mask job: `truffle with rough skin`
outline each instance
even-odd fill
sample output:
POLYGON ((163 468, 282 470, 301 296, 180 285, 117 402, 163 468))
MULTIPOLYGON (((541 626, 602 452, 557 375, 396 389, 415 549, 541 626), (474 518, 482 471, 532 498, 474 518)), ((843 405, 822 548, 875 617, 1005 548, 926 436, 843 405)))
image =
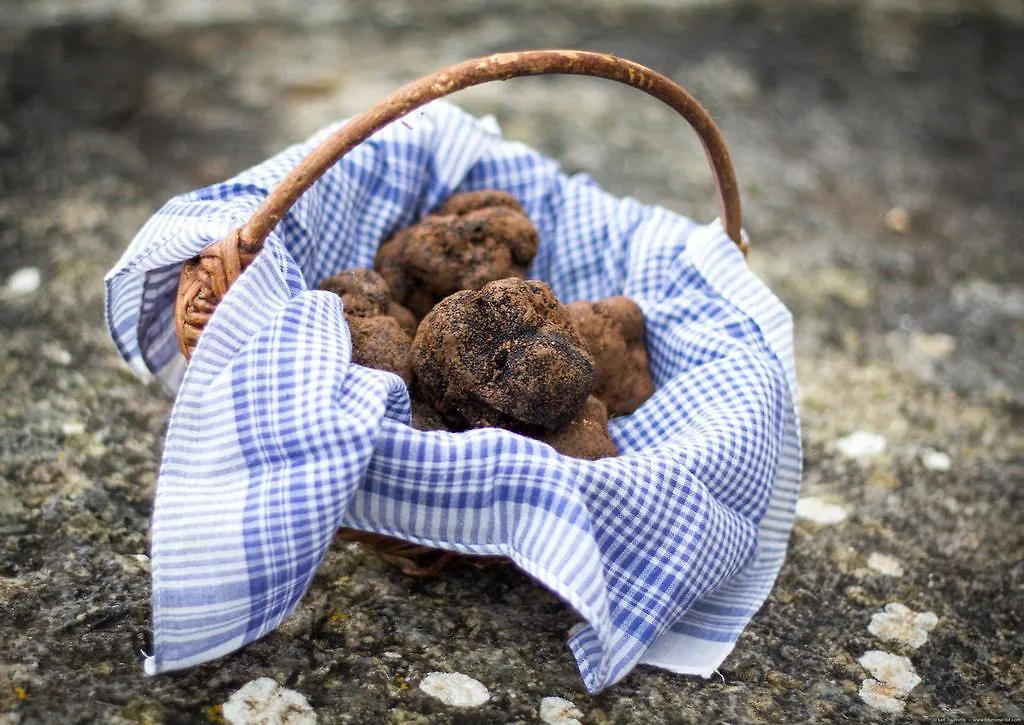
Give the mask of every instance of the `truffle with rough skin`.
POLYGON ((418 321, 409 309, 396 302, 391 301, 387 314, 397 320, 402 329, 405 331, 411 340, 415 335, 418 325, 418 321))
POLYGON ((450 430, 449 426, 438 412, 420 397, 414 395, 411 399, 411 426, 417 430, 426 431, 446 431, 450 430))
POLYGON ((335 293, 341 298, 352 341, 352 361, 357 364, 398 374, 408 386, 412 386, 411 353, 411 339, 415 332, 415 320, 406 308, 391 302, 389 285, 377 272, 364 269, 350 269, 323 280, 319 289, 335 293))
POLYGON ((545 283, 511 278, 489 283, 478 291, 460 291, 444 299, 422 320, 413 343, 412 357, 417 393, 437 411, 452 428, 500 427, 530 435, 540 435, 558 430, 578 416, 595 382, 594 362, 570 317, 545 283))
POLYGON ((397 232, 378 249, 374 263, 375 268, 388 283, 394 299, 406 305, 417 318, 422 319, 434 305, 449 295, 462 290, 479 290, 488 282, 512 277, 524 279, 527 266, 536 254, 539 242, 537 231, 516 199, 505 191, 462 192, 452 196, 435 212, 414 225, 397 232))
POLYGON ((525 214, 521 205, 513 195, 507 192, 499 190, 484 190, 472 192, 460 192, 449 197, 435 213, 442 215, 463 215, 469 212, 485 208, 504 207, 525 214))
POLYGON ((410 290, 409 281, 405 272, 404 253, 408 237, 407 228, 399 231, 382 244, 376 251, 374 261, 374 268, 387 283, 391 292, 393 300, 403 303, 407 302, 410 290))
POLYGON ((318 287, 322 290, 332 292, 342 299, 345 314, 362 317, 369 317, 388 314, 391 303, 391 291, 386 281, 373 270, 356 268, 343 271, 323 280, 318 287))
POLYGON ((547 443, 564 455, 587 460, 594 460, 618 455, 618 451, 608 432, 608 412, 606 406, 597 398, 592 395, 586 399, 583 409, 579 415, 565 426, 549 434, 539 437, 543 442, 547 443))
POLYGON ((565 306, 580 332, 596 364, 597 374, 593 394, 604 402, 610 415, 631 414, 653 394, 654 387, 649 368, 649 361, 644 339, 644 322, 642 312, 636 303, 627 297, 617 296, 594 302, 575 302, 565 306))
POLYGON ((412 386, 413 380, 410 358, 411 342, 407 334, 393 317, 383 315, 372 317, 359 317, 351 315, 347 317, 352 343, 352 362, 363 366, 395 373, 401 377, 407 386, 412 386))

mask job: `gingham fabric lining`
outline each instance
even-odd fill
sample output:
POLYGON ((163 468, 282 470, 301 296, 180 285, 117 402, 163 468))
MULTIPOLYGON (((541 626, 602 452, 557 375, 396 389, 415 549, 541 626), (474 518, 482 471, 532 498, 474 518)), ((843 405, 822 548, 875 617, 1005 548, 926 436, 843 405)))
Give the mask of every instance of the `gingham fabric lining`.
POLYGON ((382 131, 344 158, 305 194, 217 309, 185 374, 170 322, 180 263, 245 220, 269 189, 329 130, 226 182, 173 199, 148 222, 106 279, 108 323, 119 350, 131 365, 180 386, 169 426, 152 522, 153 654, 145 663, 149 674, 179 669, 223 655, 275 629, 295 607, 340 525, 462 552, 504 555, 571 604, 584 620, 569 640, 587 688, 595 692, 623 678, 639 661, 706 677, 720 664, 766 596, 782 562, 801 474, 790 315, 749 269, 718 223, 702 226, 657 207, 607 195, 585 176, 566 177, 555 163, 521 144, 503 141, 492 125, 437 102, 382 131), (503 188, 519 198, 540 232, 541 245, 530 275, 546 280, 564 302, 626 293, 643 308, 657 393, 639 410, 609 426, 623 456, 589 463, 561 456, 544 444, 493 428, 460 434, 412 430, 406 389, 398 377, 352 364, 348 332, 338 297, 313 290, 318 279, 347 267, 368 266, 380 241, 436 206, 455 190, 503 188))

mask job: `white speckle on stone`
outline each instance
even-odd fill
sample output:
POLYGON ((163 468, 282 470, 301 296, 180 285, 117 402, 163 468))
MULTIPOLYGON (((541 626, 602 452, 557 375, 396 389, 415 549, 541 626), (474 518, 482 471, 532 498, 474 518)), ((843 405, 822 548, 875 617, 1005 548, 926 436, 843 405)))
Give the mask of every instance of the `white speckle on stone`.
POLYGON ((881 455, 887 447, 887 441, 883 436, 865 431, 857 431, 836 441, 838 451, 845 457, 861 460, 873 459, 881 455))
POLYGON ((62 424, 61 429, 62 434, 67 437, 81 435, 87 430, 85 424, 79 421, 69 421, 62 424))
POLYGON ((1018 319, 1024 319, 1024 287, 1016 284, 999 284, 976 278, 954 285, 951 291, 951 298, 954 305, 961 309, 977 310, 986 315, 998 315, 1018 319))
POLYGON ((857 661, 877 680, 891 688, 895 694, 892 696, 905 697, 921 682, 909 658, 878 650, 869 650, 857 661))
POLYGON ((895 688, 870 678, 863 680, 859 693, 860 698, 869 706, 878 710, 891 714, 898 714, 904 711, 904 701, 898 697, 895 688))
POLYGON ((447 705, 455 707, 476 707, 482 705, 490 699, 490 693, 482 683, 462 673, 451 673, 431 672, 420 683, 419 688, 427 694, 440 700, 447 705))
POLYGON ((945 334, 935 334, 913 333, 911 337, 911 346, 915 352, 930 360, 944 360, 949 358, 956 349, 957 342, 955 337, 945 334))
POLYGON ((73 361, 73 357, 70 352, 56 344, 46 344, 41 347, 41 352, 44 357, 54 363, 63 366, 67 366, 73 361))
POLYGON ((583 713, 570 701, 559 697, 543 697, 540 704, 540 719, 549 725, 583 725, 578 718, 583 717, 583 713))
POLYGON ((950 456, 946 453, 930 449, 926 449, 921 454, 921 461, 925 468, 929 470, 942 472, 949 471, 952 466, 952 461, 950 456))
POLYGON ((941 506, 948 512, 952 514, 959 514, 962 510, 961 505, 955 497, 945 497, 940 501, 941 506))
POLYGON ((223 706, 222 712, 226 722, 232 725, 317 725, 317 716, 303 694, 281 687, 274 679, 263 677, 249 682, 231 696, 223 706))
POLYGON ((394 661, 402 659, 402 654, 395 652, 388 651, 381 654, 383 659, 394 661))
POLYGON ((24 590, 26 586, 26 581, 16 578, 11 578, 0 576, 0 603, 4 603, 10 599, 16 594, 24 590))
POLYGON ((909 212, 903 206, 895 206, 888 211, 885 216, 885 224, 889 229, 898 233, 906 233, 909 229, 911 217, 909 212))
POLYGON ((874 571, 887 576, 898 577, 903 576, 904 570, 900 561, 894 557, 876 552, 872 552, 867 559, 867 566, 874 571))
POLYGON ((571 626, 567 633, 568 637, 573 637, 582 631, 587 628, 587 624, 583 622, 577 622, 571 626))
POLYGON ((796 508, 796 516, 819 524, 828 525, 835 524, 844 520, 847 516, 846 510, 838 505, 830 503, 818 497, 806 497, 798 500, 796 508))
POLYGON ((928 633, 937 625, 938 617, 932 612, 917 613, 900 603, 894 602, 886 605, 884 611, 875 613, 872 617, 868 629, 874 635, 885 641, 896 641, 915 649, 924 644, 928 638, 928 633))
POLYGON ((14 272, 8 279, 6 283, 6 290, 10 296, 22 296, 30 294, 34 292, 40 287, 41 281, 41 274, 38 268, 34 267, 24 267, 14 272))
POLYGON ((126 573, 133 574, 144 574, 150 572, 150 561, 149 557, 143 554, 125 555, 114 555, 119 564, 126 573))

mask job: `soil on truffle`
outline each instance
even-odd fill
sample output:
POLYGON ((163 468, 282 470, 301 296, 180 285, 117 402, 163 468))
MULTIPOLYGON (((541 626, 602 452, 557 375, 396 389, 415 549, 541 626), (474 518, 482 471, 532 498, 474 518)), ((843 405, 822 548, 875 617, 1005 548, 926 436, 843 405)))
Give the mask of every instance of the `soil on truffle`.
POLYGON ((596 381, 593 394, 604 402, 610 415, 631 414, 654 393, 654 385, 649 369, 649 359, 644 340, 644 320, 639 306, 628 297, 616 296, 593 302, 578 302, 567 304, 567 310, 579 330, 596 365, 596 381))
POLYGON ((365 318, 352 316, 347 318, 352 342, 352 361, 357 364, 376 369, 392 372, 400 376, 407 386, 412 386, 413 381, 410 357, 411 349, 411 342, 407 334, 393 317, 381 316, 365 318))
POLYGON ((406 333, 409 336, 410 340, 415 336, 418 325, 418 321, 409 309, 397 302, 391 301, 388 311, 388 315, 396 320, 400 326, 406 333))
POLYGON ((321 290, 332 292, 341 298, 345 314, 363 317, 370 317, 388 314, 391 303, 391 292, 387 283, 380 275, 372 270, 355 268, 336 274, 322 281, 319 286, 321 290))
POLYGON ((527 434, 551 433, 577 417, 593 387, 595 376, 594 362, 564 307, 557 300, 546 283, 533 280, 527 281, 511 278, 489 283, 479 291, 461 291, 444 299, 422 320, 413 344, 413 363, 417 393, 432 405, 453 428, 500 427, 527 434))
POLYGON ((390 287, 393 299, 405 305, 417 319, 421 319, 439 302, 453 293, 464 290, 478 290, 490 282, 508 278, 526 278, 526 269, 536 254, 539 243, 537 231, 515 197, 502 191, 462 192, 452 196, 435 212, 416 224, 399 231, 379 248, 373 265, 390 287))
POLYGON ((324 280, 319 287, 342 298, 353 347, 353 363, 398 374, 413 393, 411 426, 424 431, 500 427, 541 439, 566 455, 590 460, 618 454, 607 430, 608 415, 631 413, 653 393, 641 309, 625 296, 562 306, 545 283, 521 279, 536 250, 536 233, 515 198, 505 192, 485 191, 453 195, 436 213, 397 234, 377 252, 378 271, 352 268, 324 280), (412 309, 392 300, 397 287, 412 309), (513 273, 499 280, 488 281, 495 273, 513 273), (425 315, 421 325, 417 325, 417 310, 425 315))
POLYGON ((445 200, 435 213, 441 215, 464 215, 473 211, 489 208, 508 208, 525 215, 523 207, 513 195, 504 191, 495 189, 469 192, 461 192, 452 195, 445 200))
POLYGON ((591 394, 586 400, 583 408, 578 416, 565 426, 550 434, 540 437, 543 442, 547 443, 564 455, 587 460, 596 460, 601 458, 617 456, 619 452, 608 431, 608 412, 604 403, 591 394))
POLYGON ((349 269, 321 281, 320 289, 337 294, 341 299, 351 337, 353 362, 363 366, 395 373, 411 388, 413 382, 411 363, 411 338, 416 328, 415 322, 408 310, 392 301, 388 284, 376 271, 364 269, 349 269))
POLYGON ((411 406, 411 426, 417 430, 426 431, 449 431, 451 429, 439 412, 434 409, 431 405, 419 396, 413 395, 410 400, 411 406))

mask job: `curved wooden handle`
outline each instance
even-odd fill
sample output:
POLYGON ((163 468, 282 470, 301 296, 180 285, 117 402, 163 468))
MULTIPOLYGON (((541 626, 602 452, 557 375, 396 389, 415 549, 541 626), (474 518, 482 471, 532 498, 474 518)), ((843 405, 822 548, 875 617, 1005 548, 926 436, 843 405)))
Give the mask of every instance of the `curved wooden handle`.
POLYGON ((226 290, 262 249, 265 239, 303 193, 335 163, 378 130, 431 101, 469 87, 491 81, 545 74, 571 74, 604 78, 635 87, 666 103, 684 117, 699 136, 714 176, 724 230, 745 254, 747 248, 741 237, 741 208, 736 178, 724 140, 709 114, 689 93, 668 78, 640 64, 608 54, 569 50, 537 50, 498 54, 465 61, 426 76, 395 91, 366 111, 356 116, 325 140, 273 188, 248 222, 183 266, 175 313, 179 345, 186 358, 190 358, 204 327, 226 290))

